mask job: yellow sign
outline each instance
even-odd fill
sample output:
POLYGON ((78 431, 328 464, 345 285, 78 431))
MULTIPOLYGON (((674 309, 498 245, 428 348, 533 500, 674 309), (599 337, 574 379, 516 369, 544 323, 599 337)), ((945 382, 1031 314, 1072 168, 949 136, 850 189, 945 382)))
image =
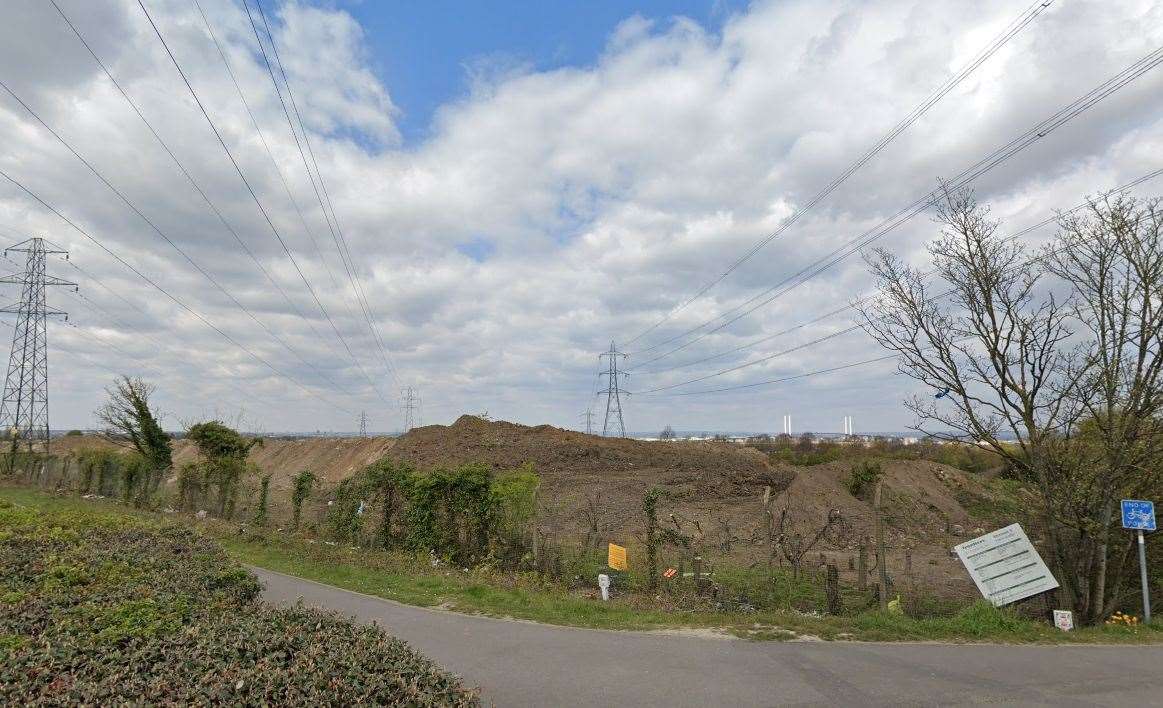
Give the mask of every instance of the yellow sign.
POLYGON ((625 547, 610 543, 608 553, 608 563, 609 567, 615 570, 619 570, 624 571, 628 570, 627 551, 625 547))

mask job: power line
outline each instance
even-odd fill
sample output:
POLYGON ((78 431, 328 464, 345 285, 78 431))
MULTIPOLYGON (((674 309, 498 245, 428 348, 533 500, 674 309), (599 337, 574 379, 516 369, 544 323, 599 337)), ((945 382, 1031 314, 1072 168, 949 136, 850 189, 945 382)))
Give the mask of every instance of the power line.
POLYGON ((295 115, 298 120, 303 139, 300 141, 275 75, 273 66, 267 53, 247 0, 242 1, 265 64, 296 145, 344 268, 368 325, 378 346, 382 361, 398 385, 399 376, 391 355, 384 343, 375 323, 361 283, 356 275, 355 262, 351 257, 321 171, 318 166, 308 132, 303 121, 272 32, 261 3, 256 3, 261 18, 295 115), (307 159, 308 153, 314 168, 314 175, 307 159), (302 150, 305 142, 307 150, 302 150), (314 183, 317 176, 318 186, 314 183))
POLYGON ((199 312, 146 275, 69 218, 59 210, 12 176, 0 168, 0 176, 10 182, 39 204, 56 215, 61 220, 162 294, 239 349, 281 378, 285 379, 300 388, 309 395, 348 414, 354 414, 350 410, 325 398, 293 377, 285 373, 213 323, 199 312))
POLYGON ((757 365, 780 357, 862 329, 862 325, 857 324, 802 344, 732 367, 721 370, 714 373, 677 383, 658 387, 639 392, 645 394, 668 390, 713 378, 757 365))
MULTIPOLYGON (((718 276, 702 287, 694 294, 669 311, 665 316, 627 342, 631 344, 655 329, 692 303, 699 299, 772 241, 784 233, 841 185, 921 117, 934 105, 1028 25, 1050 5, 1052 1, 1036 0, 1015 19, 968 63, 935 90, 883 136, 865 153, 807 202, 805 206, 795 212, 772 233, 759 241, 718 276)), ((666 344, 662 342, 636 352, 640 354, 666 344)))
MULTIPOLYGON (((645 362, 652 363, 684 349, 770 303, 903 224, 928 207, 939 196, 939 188, 930 191, 883 221, 877 226, 816 260, 796 273, 723 313, 668 340, 672 342, 694 333, 719 319, 724 321, 687 342, 645 362), (741 310, 740 314, 729 316, 741 310)), ((1163 46, 1144 56, 1101 84, 964 170, 946 183, 946 187, 957 188, 967 185, 1051 133, 1163 62, 1163 46)))
POLYGON ((191 0, 202 19, 208 33, 246 111, 264 148, 305 231, 320 261, 327 273, 332 287, 339 289, 330 265, 325 258, 312 229, 308 224, 298 201, 294 196, 286 177, 271 148, 243 91, 224 49, 219 41, 208 18, 204 12, 199 0, 191 0))
POLYGON ((293 255, 252 186, 240 167, 194 88, 142 0, 138 0, 139 5, 173 64, 229 160, 258 208, 273 234, 297 272, 319 309, 355 364, 384 403, 388 403, 377 385, 366 371, 337 327, 293 255))
MULTIPOLYGON (((261 326, 265 327, 255 315, 215 278, 195 261, 146 215, 122 192, 115 186, 91 163, 57 132, 50 126, 26 103, 1 80, 0 86, 11 96, 79 161, 160 237, 243 312, 261 326)), ((64 215, 7 173, 0 172, 7 179, 41 204, 52 211, 107 252, 157 288, 155 283, 70 221, 64 215)), ((311 367, 323 378, 328 378, 315 367, 311 367)), ((248 348, 246 351, 257 357, 248 348)), ((192 310, 182 302, 183 307, 192 310)), ((199 315, 204 322, 210 323, 199 315)), ((223 332, 215 326, 216 331, 223 332)))
MULTIPOLYGON (((55 0, 50 0, 57 12, 72 31, 117 90, 147 128, 155 140, 179 169, 190 184, 268 281, 306 324, 320 341, 326 341, 311 322, 298 307, 282 287, 267 270, 180 160, 145 115, 140 108, 118 81, 55 0)), ((252 314, 252 319, 277 342, 306 365, 313 366, 310 362, 267 325, 252 314)), ((328 376, 320 372, 321 376, 330 384, 343 391, 343 388, 328 376)))
MULTIPOLYGON (((718 353, 661 369, 641 371, 636 368, 633 372, 640 375, 655 375, 693 366, 727 356, 750 348, 854 309, 860 304, 867 301, 873 295, 864 295, 852 302, 799 324, 718 353)), ((1089 206, 1090 201, 1084 201, 1057 214, 1009 235, 1008 239, 1013 240, 1046 226, 1055 223, 1062 216, 1076 212, 1089 206)), ((1107 191, 1106 194, 1124 193, 1140 185, 1163 175, 1162 167, 1107 191)), ((951 290, 942 295, 951 294, 951 290)), ((1029 261, 1034 263, 1038 258, 1029 261)))
MULTIPOLYGON (((853 331, 863 329, 863 325, 855 324, 844 329, 798 346, 707 375, 678 383, 637 392, 634 395, 648 395, 699 382, 756 365, 795 351, 804 349, 853 331)), ((1052 223, 1063 216, 1076 212, 1090 205, 1090 201, 1085 201, 1052 217, 1009 235, 1006 240, 1013 240, 1034 230, 1052 223)), ((1158 169, 1108 191, 1107 194, 1122 193, 1150 180, 1163 175, 1163 169, 1158 169)), ((1027 267, 1060 253, 1062 249, 1053 249, 1028 258, 1020 267, 1027 267)), ((852 309, 871 298, 865 297, 839 310, 835 310, 804 324, 810 324, 848 309, 852 309)), ((733 390, 786 380, 787 378, 692 393, 700 393, 733 390)), ((953 295, 956 289, 950 289, 936 295, 933 299, 941 299, 953 295)), ((926 278, 932 273, 925 273, 920 278, 926 278)))
POLYGON ((896 354, 873 358, 833 367, 762 381, 713 389, 706 389, 694 391, 661 394, 657 393, 653 394, 644 393, 634 395, 659 396, 690 396, 733 391, 764 386, 804 378, 835 372, 896 358, 896 354))

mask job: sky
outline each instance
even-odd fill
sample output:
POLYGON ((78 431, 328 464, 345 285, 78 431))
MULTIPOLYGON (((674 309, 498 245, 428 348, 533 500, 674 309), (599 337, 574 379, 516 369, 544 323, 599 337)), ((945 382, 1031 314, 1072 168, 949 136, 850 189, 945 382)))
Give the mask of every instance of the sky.
MULTIPOLYGON (((795 431, 837 431, 850 415, 856 432, 905 430, 913 421, 900 402, 920 390, 889 361, 837 369, 882 354, 859 330, 808 345, 852 326, 851 314, 818 318, 870 292, 874 284, 857 253, 732 322, 717 319, 866 232, 1163 44, 1163 2, 1055 0, 825 198, 815 197, 1034 3, 887 1, 453 3, 309 2, 218 0, 142 0, 98 0, 11 0, 0 30, 0 171, 0 236, 10 244, 39 235, 70 250, 69 259, 50 258, 49 271, 80 286, 51 288, 49 304, 70 314, 49 324, 51 427, 88 429, 115 375, 141 376, 157 386, 156 401, 170 430, 214 416, 256 431, 353 431, 363 410, 371 431, 394 432, 402 426, 401 390, 412 386, 423 402, 417 422, 446 424, 465 411, 519 422, 577 428, 591 406, 600 427, 605 403, 594 398, 600 354, 613 342, 626 354, 623 407, 628 430, 779 431, 787 414, 795 431), (689 298, 789 220, 791 224, 698 299, 689 298)), ((1163 72, 1152 70, 972 182, 978 197, 1010 233, 1022 230, 1093 195, 1163 167, 1163 72)), ((938 227, 924 210, 876 240, 920 266, 938 227)), ((1162 177, 1135 188, 1140 196, 1163 195, 1162 177)), ((1048 226, 1020 236, 1034 246, 1054 236, 1048 226)), ((19 272, 22 254, 10 253, 4 267, 19 272)))

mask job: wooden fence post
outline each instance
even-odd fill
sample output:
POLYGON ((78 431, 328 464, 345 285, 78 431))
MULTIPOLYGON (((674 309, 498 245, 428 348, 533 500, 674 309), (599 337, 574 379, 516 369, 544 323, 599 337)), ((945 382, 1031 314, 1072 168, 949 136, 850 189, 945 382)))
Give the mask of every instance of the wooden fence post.
POLYGON ((882 483, 878 482, 875 488, 873 505, 875 521, 876 549, 879 580, 879 606, 882 611, 887 611, 888 597, 887 560, 885 550, 885 544, 883 522, 881 513, 882 491, 882 483))
POLYGON ((858 589, 862 591, 867 590, 868 552, 868 541, 866 537, 861 540, 859 547, 857 572, 858 576, 858 589))
POLYGON ((838 571, 835 564, 830 563, 827 565, 825 591, 826 590, 827 613, 833 615, 839 615, 842 611, 842 606, 839 585, 838 571))

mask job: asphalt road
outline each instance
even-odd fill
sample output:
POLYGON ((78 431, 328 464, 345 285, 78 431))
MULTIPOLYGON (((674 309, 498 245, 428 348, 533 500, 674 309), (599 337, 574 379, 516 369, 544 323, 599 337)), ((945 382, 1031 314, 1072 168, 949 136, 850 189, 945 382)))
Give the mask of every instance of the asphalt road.
POLYGON ((472 616, 409 606, 255 568, 266 588, 264 598, 275 603, 305 602, 382 626, 481 690, 485 703, 501 706, 723 706, 824 705, 830 706, 998 704, 1064 706, 1163 705, 1163 646, 1010 646, 820 642, 754 642, 672 634, 578 629, 472 616))

